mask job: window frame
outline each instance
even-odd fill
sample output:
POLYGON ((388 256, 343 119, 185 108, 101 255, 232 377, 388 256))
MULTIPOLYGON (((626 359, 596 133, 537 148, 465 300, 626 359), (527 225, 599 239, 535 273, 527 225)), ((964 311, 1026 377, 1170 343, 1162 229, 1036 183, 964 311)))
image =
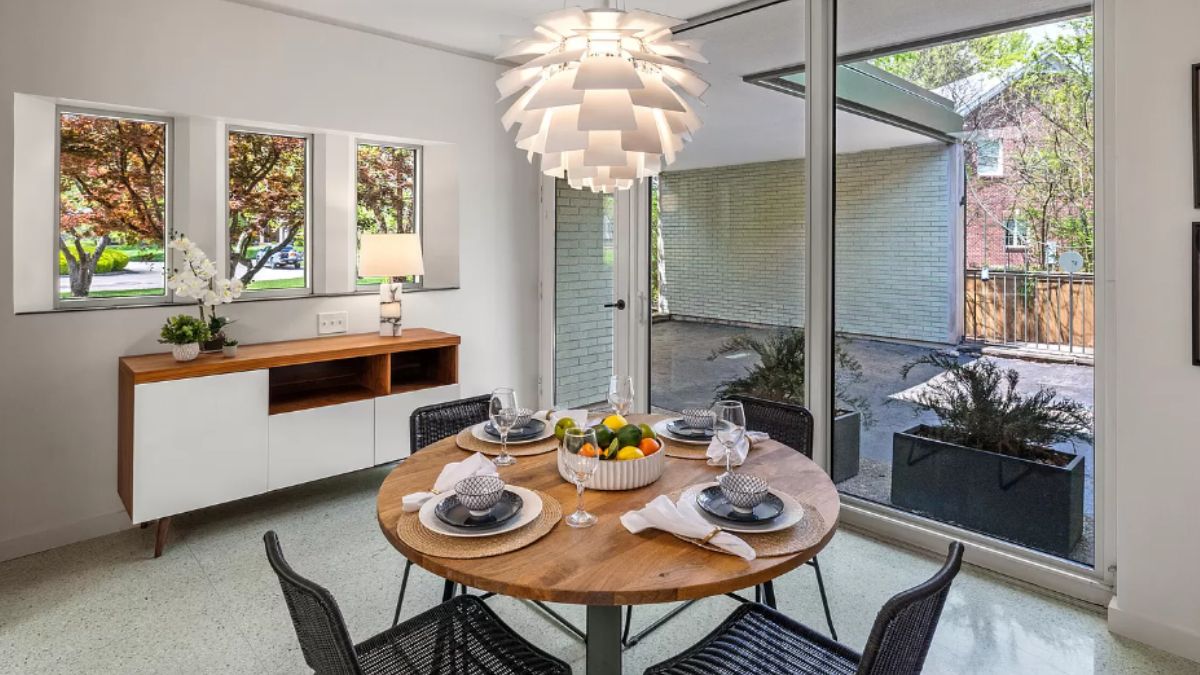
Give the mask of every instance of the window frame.
MULTIPOLYGON (((353 147, 353 202, 352 229, 355 243, 354 247, 353 294, 378 293, 380 284, 358 284, 360 277, 358 270, 360 245, 357 215, 359 185, 358 176, 358 148, 363 145, 408 149, 414 151, 414 186, 413 193, 415 202, 413 211, 414 229, 421 244, 422 258, 425 253, 425 247, 423 213, 424 201, 423 196, 424 178, 423 174, 424 154, 424 145, 374 139, 355 135, 352 139, 353 147)), ((403 286, 404 291, 424 289, 424 282, 426 275, 419 275, 412 281, 404 281, 403 286)))
POLYGON ((1004 229, 1004 247, 1006 251, 1011 251, 1016 252, 1028 250, 1028 246, 1029 226, 1027 222, 1017 218, 1009 218, 1005 220, 1004 229), (1018 237, 1018 231, 1022 232, 1018 237))
POLYGON ((53 311, 62 311, 127 306, 156 306, 175 304, 175 298, 167 282, 170 273, 173 255, 168 245, 174 226, 174 138, 175 118, 118 109, 56 104, 55 112, 53 192, 54 198, 51 266, 54 283, 51 289, 53 311), (62 116, 71 114, 159 123, 165 125, 166 143, 166 155, 164 165, 164 182, 163 281, 163 292, 162 296, 140 295, 71 299, 61 297, 59 286, 59 240, 61 232, 62 199, 61 180, 61 162, 62 116))
POLYGON ((315 133, 290 131, 267 127, 227 124, 224 130, 224 177, 221 190, 223 197, 225 219, 222 226, 222 233, 218 238, 223 248, 222 260, 227 264, 231 255, 231 239, 229 227, 230 168, 229 142, 232 134, 237 133, 299 138, 305 140, 305 220, 303 233, 305 238, 304 287, 274 289, 252 290, 247 287, 235 302, 265 298, 309 297, 316 295, 314 273, 314 247, 316 243, 313 228, 313 197, 314 191, 313 168, 315 133))
POLYGON ((1005 176, 1004 157, 1004 147, 1003 138, 985 137, 975 140, 975 163, 978 176, 984 178, 999 178, 1005 176), (996 159, 994 168, 988 171, 984 171, 980 159, 982 155, 979 147, 985 143, 990 144, 995 144, 996 150, 995 155, 996 159))

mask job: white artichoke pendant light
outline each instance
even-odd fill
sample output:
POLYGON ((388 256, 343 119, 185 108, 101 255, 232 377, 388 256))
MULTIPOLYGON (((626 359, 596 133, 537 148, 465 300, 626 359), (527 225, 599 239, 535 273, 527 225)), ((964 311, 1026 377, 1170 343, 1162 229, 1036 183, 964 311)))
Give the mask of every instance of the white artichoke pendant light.
POLYGON ((702 124, 686 98, 700 99, 709 85, 685 65, 685 61, 706 62, 696 41, 673 40, 671 29, 683 21, 644 11, 615 9, 606 7, 586 10, 576 7, 556 11, 538 18, 534 37, 521 40, 495 58, 521 62, 497 80, 501 101, 523 91, 501 119, 506 131, 517 125, 516 146, 532 156, 540 155, 542 173, 566 180, 573 188, 604 192, 630 188, 636 180, 656 175, 671 162, 702 124))

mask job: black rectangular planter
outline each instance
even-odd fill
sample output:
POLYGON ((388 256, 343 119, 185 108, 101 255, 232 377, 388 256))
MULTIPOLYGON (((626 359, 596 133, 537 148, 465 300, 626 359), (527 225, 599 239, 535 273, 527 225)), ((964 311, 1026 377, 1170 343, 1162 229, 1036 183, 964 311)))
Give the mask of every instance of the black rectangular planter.
POLYGON ((839 410, 834 414, 833 427, 831 477, 834 483, 838 483, 858 475, 860 468, 860 453, 861 413, 854 411, 839 410))
POLYGON ((923 436, 933 428, 919 425, 906 431, 894 433, 891 491, 891 501, 894 505, 1032 548, 1066 557, 1082 535, 1085 464, 1083 456, 1076 455, 1064 466, 1058 467, 936 440, 923 436))

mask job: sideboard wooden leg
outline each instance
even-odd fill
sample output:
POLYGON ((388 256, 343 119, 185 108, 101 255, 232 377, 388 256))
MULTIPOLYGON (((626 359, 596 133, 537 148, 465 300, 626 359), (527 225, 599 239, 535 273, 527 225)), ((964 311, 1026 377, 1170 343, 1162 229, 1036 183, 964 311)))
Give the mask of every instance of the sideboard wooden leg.
POLYGON ((145 529, 149 526, 149 521, 147 521, 140 524, 140 529, 145 529))
POLYGON ((157 558, 161 556, 165 546, 169 528, 171 521, 171 517, 165 517, 157 520, 156 529, 154 558, 157 558))

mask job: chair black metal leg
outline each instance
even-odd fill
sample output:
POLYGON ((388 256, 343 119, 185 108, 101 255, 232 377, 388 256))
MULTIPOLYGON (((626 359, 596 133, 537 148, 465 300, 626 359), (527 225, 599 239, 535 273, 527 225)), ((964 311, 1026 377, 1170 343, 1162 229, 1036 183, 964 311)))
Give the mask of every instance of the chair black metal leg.
POLYGON ((442 602, 447 602, 454 597, 456 583, 445 579, 442 602))
POLYGON ((541 601, 533 600, 530 602, 546 613, 552 619, 561 625, 581 640, 586 640, 586 632, 576 626, 564 617, 541 601))
POLYGON ((622 634, 621 639, 622 648, 627 648, 630 646, 628 641, 632 620, 632 605, 628 605, 626 609, 622 634))
POLYGON ((397 625, 401 614, 401 610, 412 565, 412 561, 406 560, 402 580, 401 587, 399 593, 393 622, 393 626, 397 625))
MULTIPOLYGON (((695 603, 697 600, 689 600, 678 606, 673 609, 630 638, 622 637, 622 646, 624 650, 632 647, 666 623, 695 603)), ((627 635, 631 621, 631 606, 627 612, 626 620, 625 635, 627 635)))
POLYGON ((838 640, 832 617, 830 608, 818 560, 814 557, 810 562, 815 571, 818 587, 831 637, 834 641, 838 640))
POLYGON ((754 588, 755 594, 754 602, 758 603, 762 602, 761 596, 762 592, 762 586, 757 584, 754 588))
POLYGON ((772 609, 777 609, 773 583, 772 581, 767 581, 762 585, 763 597, 763 603, 772 609))

